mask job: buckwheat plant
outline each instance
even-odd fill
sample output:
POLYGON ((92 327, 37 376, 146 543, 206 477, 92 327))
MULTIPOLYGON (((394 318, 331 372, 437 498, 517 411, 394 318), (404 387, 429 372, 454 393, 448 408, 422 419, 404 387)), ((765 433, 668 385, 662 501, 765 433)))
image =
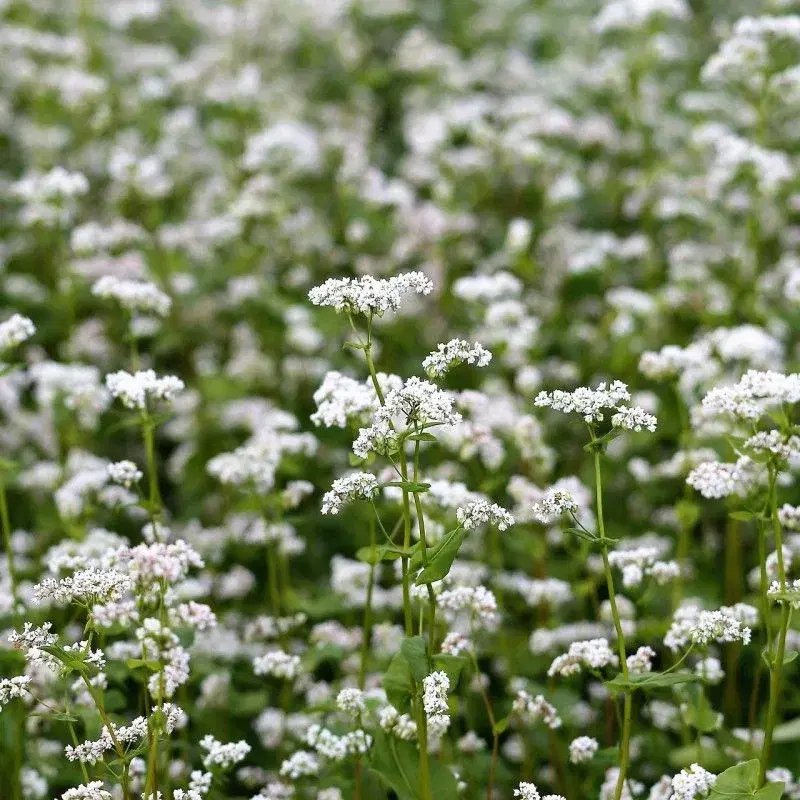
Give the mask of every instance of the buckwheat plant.
POLYGON ((800 491, 800 147, 800 3, 795 0, 101 0, 2 0, 0 18, 0 800, 718 800, 800 798, 800 491))

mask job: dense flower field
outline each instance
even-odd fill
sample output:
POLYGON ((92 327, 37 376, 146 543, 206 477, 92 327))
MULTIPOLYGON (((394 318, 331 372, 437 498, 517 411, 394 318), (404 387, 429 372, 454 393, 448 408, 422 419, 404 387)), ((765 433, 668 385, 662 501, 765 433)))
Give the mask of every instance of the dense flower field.
POLYGON ((0 0, 0 698, 0 797, 4 800, 493 800, 727 800, 800 798, 800 621, 800 372, 800 1, 732 0, 0 0))

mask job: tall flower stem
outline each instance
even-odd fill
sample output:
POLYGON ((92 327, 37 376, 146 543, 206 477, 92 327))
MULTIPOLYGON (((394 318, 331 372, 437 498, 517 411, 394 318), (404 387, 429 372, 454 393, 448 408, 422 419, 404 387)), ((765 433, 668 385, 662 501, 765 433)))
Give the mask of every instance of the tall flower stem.
MULTIPOLYGON (((363 618, 361 651, 358 684, 359 688, 363 690, 365 685, 366 677, 366 666, 370 648, 370 644, 372 624, 372 601, 374 589, 376 564, 370 562, 370 567, 367 587, 367 591, 363 618)), ((370 526, 370 549, 374 550, 376 543, 375 525, 374 520, 370 526)))
MULTIPOLYGON (((611 612, 616 632, 621 671, 624 679, 628 680, 625 640, 617 604, 612 572, 608 556, 608 543, 606 538, 604 522, 601 464, 601 446, 596 440, 592 431, 595 480, 596 512, 598 531, 611 612)), ((629 761, 632 717, 632 693, 628 688, 624 692, 622 728, 622 738, 620 746, 619 772, 613 800, 621 800, 629 761)))
MULTIPOLYGON (((419 492, 412 492, 414 501, 420 537, 420 547, 423 567, 427 567, 428 562, 425 523, 419 492)), ((435 640, 436 597, 431 583, 426 583, 429 602, 429 628, 428 632, 430 653, 433 655, 435 640)), ((413 482, 418 483, 420 479, 419 452, 420 443, 417 439, 415 443, 413 462, 413 482)))
POLYGON ((14 555, 11 540, 11 530, 5 481, 0 481, 0 523, 2 527, 2 535, 7 558, 8 568, 11 586, 13 614, 16 615, 17 590, 17 575, 15 565, 14 555))
POLYGON ((483 683, 480 679, 480 670, 474 652, 470 652, 472 665, 478 678, 478 683, 482 699, 492 731, 492 749, 488 782, 487 791, 487 799, 490 800, 494 797, 494 789, 497 763, 499 755, 499 735, 497 731, 496 719, 492 708, 491 703, 483 683))
MULTIPOLYGON (((777 721, 787 634, 791 615, 791 603, 783 602, 781 609, 781 616, 777 636, 777 645, 774 649, 771 642, 769 650, 770 658, 769 702, 764 730, 764 739, 760 757, 760 783, 765 782, 766 772, 769 767, 775 725, 777 721)), ((777 556, 778 576, 781 590, 786 591, 786 576, 782 540, 782 532, 777 509, 777 468, 771 468, 769 486, 769 509, 777 556)))

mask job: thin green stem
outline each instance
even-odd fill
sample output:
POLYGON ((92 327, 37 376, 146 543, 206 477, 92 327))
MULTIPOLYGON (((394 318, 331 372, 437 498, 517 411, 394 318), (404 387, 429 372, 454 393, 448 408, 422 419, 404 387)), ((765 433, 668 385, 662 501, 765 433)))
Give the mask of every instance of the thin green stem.
POLYGON ((7 558, 8 568, 11 584, 11 589, 14 612, 16 615, 17 595, 17 588, 18 582, 13 550, 11 540, 11 530, 5 482, 0 481, 0 521, 2 525, 2 535, 7 558))
MULTIPOLYGON (((791 604, 783 602, 776 646, 774 653, 771 644, 769 649, 770 663, 769 701, 764 731, 764 739, 760 757, 760 784, 764 783, 770 762, 774 730, 777 721, 787 634, 791 615, 791 604)), ((769 494, 769 509, 777 555, 778 575, 781 589, 786 590, 786 577, 782 539, 782 531, 777 508, 777 467, 770 468, 769 494)))
POLYGON ((497 726, 491 703, 482 680, 479 667, 474 652, 470 652, 472 664, 478 679, 477 681, 482 699, 492 731, 492 750, 487 790, 487 799, 490 800, 494 797, 494 788, 497 764, 499 755, 499 735, 497 731, 497 726))
MULTIPOLYGON (((420 536, 420 544, 423 568, 428 566, 427 543, 424 517, 419 493, 413 492, 414 501, 420 536)), ((426 584, 429 601, 429 651, 433 655, 435 640, 436 597, 431 583, 426 584)), ((420 442, 416 440, 415 445, 413 463, 413 482, 418 483, 420 479, 419 450, 420 442)))
MULTIPOLYGON (((616 633, 621 671, 624 679, 628 680, 628 673, 625 640, 617 604, 612 572, 608 556, 608 544, 606 538, 604 521, 601 464, 601 451, 599 446, 594 448, 594 461, 596 508, 597 523, 610 606, 616 633)), ((620 746, 619 772, 613 800, 621 800, 629 761, 632 715, 632 693, 626 689, 624 696, 622 731, 622 740, 620 746)), ((592 430, 592 443, 596 439, 592 430)))
MULTIPOLYGON (((366 666, 369 653, 370 645, 372 622, 372 604, 376 564, 371 562, 369 574, 362 630, 362 638, 359 674, 359 688, 364 689, 366 677, 366 666)), ((375 527, 374 521, 370 526, 370 547, 374 550, 376 542, 375 527)), ((359 782, 361 775, 359 770, 358 774, 359 782)))

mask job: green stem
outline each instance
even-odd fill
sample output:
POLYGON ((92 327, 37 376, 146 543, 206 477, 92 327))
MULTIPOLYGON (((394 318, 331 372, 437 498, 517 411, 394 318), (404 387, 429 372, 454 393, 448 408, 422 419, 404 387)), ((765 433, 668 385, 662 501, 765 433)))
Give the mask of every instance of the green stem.
POLYGON ((266 542, 266 548, 267 580, 270 606, 274 615, 279 616, 281 610, 280 595, 278 583, 279 579, 277 560, 277 553, 275 552, 276 542, 266 542))
MULTIPOLYGON (((783 602, 778 633, 777 646, 774 653, 770 645, 770 662, 769 701, 764 731, 764 739, 760 757, 760 784, 764 783, 767 769, 769 768, 774 730, 777 721, 786 641, 791 614, 791 604, 783 602)), ((786 590, 786 575, 782 544, 782 532, 777 509, 777 468, 771 468, 769 486, 769 508, 777 555, 778 575, 781 589, 786 590)))
POLYGON ((2 535, 7 558, 8 568, 11 584, 13 612, 16 616, 17 594, 17 576, 14 557, 11 540, 11 530, 7 499, 5 482, 0 481, 0 519, 2 526, 2 535))
POLYGON ((480 670, 474 652, 470 652, 472 664, 477 677, 477 681, 482 699, 492 731, 492 750, 488 782, 487 791, 487 799, 490 800, 494 797, 494 789, 496 770, 499 754, 499 736, 497 730, 496 722, 491 703, 482 680, 480 670))
MULTIPOLYGON (((359 688, 364 689, 366 677, 366 666, 370 648, 371 631, 372 623, 372 604, 376 564, 371 563, 370 566, 364 615, 359 676, 359 688)), ((373 550, 376 544, 375 527, 374 521, 370 526, 370 546, 373 550)))
MULTIPOLYGON (((418 492, 412 492, 414 501, 420 536, 420 544, 423 568, 427 567, 428 563, 426 534, 424 517, 420 498, 418 492)), ((429 651, 432 655, 434 651, 435 637, 436 598, 431 582, 426 584, 429 601, 429 651)), ((415 444, 413 464, 413 483, 419 483, 420 479, 419 454, 420 442, 416 440, 415 444)))
POLYGON ((145 449, 147 465, 149 485, 149 499, 151 507, 151 513, 154 517, 156 513, 156 508, 160 509, 162 505, 161 497, 158 482, 158 478, 155 453, 154 432, 154 426, 152 421, 146 411, 142 423, 143 438, 145 449))
MULTIPOLYGON (((596 508, 597 523, 610 606, 616 632, 621 671, 624 679, 628 680, 628 673, 625 640, 617 604, 612 572, 608 556, 608 544, 606 538, 604 521, 601 464, 601 452, 599 447, 594 447, 594 456, 596 508)), ((621 800, 629 760, 632 714, 632 692, 625 690, 618 780, 614 792, 614 800, 621 800)), ((594 432, 591 441, 595 441, 594 432)))

